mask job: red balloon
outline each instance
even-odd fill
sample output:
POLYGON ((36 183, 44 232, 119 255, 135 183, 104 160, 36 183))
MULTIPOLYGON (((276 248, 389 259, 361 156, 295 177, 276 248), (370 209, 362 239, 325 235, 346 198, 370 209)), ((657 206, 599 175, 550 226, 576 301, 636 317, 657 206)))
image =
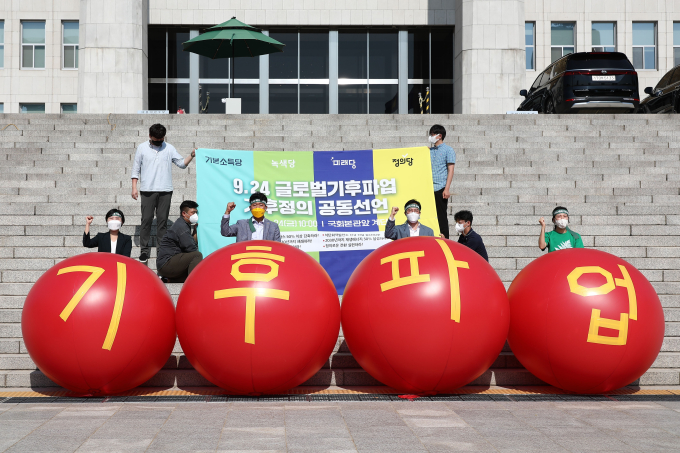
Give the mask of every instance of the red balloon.
POLYGON ((325 364, 337 341, 340 324, 340 313, 338 297, 331 279, 319 263, 306 253, 286 244, 270 241, 256 240, 232 244, 211 254, 196 267, 183 286, 177 303, 177 324, 178 336, 184 352, 191 364, 209 381, 235 394, 249 394, 280 393, 298 385, 309 379, 325 364))
POLYGON ((508 342, 516 357, 531 373, 551 385, 577 393, 603 393, 625 386, 636 380, 651 366, 661 347, 664 335, 664 315, 658 296, 646 278, 631 264, 611 254, 591 249, 567 249, 540 257, 524 268, 516 277, 508 291, 511 311, 511 321, 508 342))
POLYGON ((342 301, 342 322, 344 335, 350 350, 360 365, 376 379, 398 391, 420 394, 447 393, 472 381, 485 372, 498 356, 506 340, 509 322, 509 308, 504 286, 492 267, 473 250, 450 240, 417 237, 398 240, 379 248, 364 259, 350 277, 342 301))
POLYGON ((27 296, 22 314, 22 334, 29 354, 40 370, 54 382, 76 393, 97 395, 123 392, 144 383, 161 369, 172 352, 176 338, 173 302, 168 291, 158 277, 144 265, 127 257, 109 253, 88 253, 66 259, 45 272, 34 285, 27 296))

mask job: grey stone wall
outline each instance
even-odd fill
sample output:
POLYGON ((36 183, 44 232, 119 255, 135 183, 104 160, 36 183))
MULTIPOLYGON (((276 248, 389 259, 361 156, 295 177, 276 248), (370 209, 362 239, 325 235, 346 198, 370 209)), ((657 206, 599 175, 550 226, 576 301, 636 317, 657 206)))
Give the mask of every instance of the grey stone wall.
MULTIPOLYGON (((680 139, 676 116, 588 115, 554 116, 454 115, 263 115, 259 116, 193 115, 150 116, 128 115, 4 115, 0 118, 0 215, 0 387, 46 386, 50 384, 31 361, 22 342, 20 323, 22 303, 32 284, 46 270, 66 257, 89 251, 80 245, 86 215, 96 216, 93 232, 104 231, 103 215, 114 205, 127 215, 123 231, 134 236, 133 258, 139 255, 140 206, 130 196, 131 159, 137 144, 146 140, 149 125, 161 121, 168 129, 168 140, 184 155, 194 147, 258 150, 331 150, 423 146, 425 134, 432 123, 442 123, 448 130, 446 141, 458 152, 449 213, 468 208, 475 214, 474 228, 484 237, 491 263, 507 286, 522 268, 542 253, 537 249, 538 216, 548 216, 556 204, 568 205, 574 230, 582 234, 585 245, 616 254, 640 269, 654 286, 662 301, 666 319, 666 335, 661 352, 653 366, 639 382, 648 385, 680 385, 680 175, 680 139)), ((367 385, 376 383, 354 361, 341 336, 328 364, 308 384, 367 385)), ((537 383, 506 347, 491 369, 475 382, 508 385, 537 383)), ((208 385, 191 367, 178 345, 164 369, 146 385, 208 385)), ((184 199, 196 199, 195 164, 184 170, 174 169, 173 213, 184 199)), ((172 284, 168 287, 176 300, 181 285, 172 284)), ((155 270, 155 254, 148 264, 155 270)))

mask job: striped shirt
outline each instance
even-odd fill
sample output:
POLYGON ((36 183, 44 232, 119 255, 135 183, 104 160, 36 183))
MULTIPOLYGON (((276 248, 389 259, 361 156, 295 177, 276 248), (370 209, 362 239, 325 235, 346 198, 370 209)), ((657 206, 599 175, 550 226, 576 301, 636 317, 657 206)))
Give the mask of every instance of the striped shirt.
POLYGON ((454 150, 449 146, 443 143, 438 146, 430 147, 430 153, 432 169, 433 187, 435 192, 444 188, 446 184, 448 173, 448 164, 455 164, 456 160, 456 155, 454 150))

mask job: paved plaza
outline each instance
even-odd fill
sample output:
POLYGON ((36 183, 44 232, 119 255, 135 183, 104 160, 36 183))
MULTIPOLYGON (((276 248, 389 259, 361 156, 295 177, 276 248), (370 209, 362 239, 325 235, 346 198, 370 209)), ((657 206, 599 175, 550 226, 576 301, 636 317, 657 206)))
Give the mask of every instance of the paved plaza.
POLYGON ((464 401, 373 401, 351 402, 317 401, 257 402, 162 402, 128 398, 124 402, 88 400, 73 403, 57 398, 34 398, 28 402, 0 403, 0 450, 10 452, 62 451, 66 452, 207 451, 393 452, 477 451, 490 452, 631 452, 680 451, 680 401, 618 401, 609 397, 575 397, 573 401, 549 397, 544 401, 531 401, 511 396, 464 401))

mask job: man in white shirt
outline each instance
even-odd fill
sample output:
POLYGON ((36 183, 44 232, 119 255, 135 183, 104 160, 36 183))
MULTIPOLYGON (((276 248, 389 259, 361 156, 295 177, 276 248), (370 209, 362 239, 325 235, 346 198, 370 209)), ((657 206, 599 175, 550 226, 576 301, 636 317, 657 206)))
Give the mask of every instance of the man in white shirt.
POLYGON ((251 240, 268 240, 281 242, 278 224, 270 221, 264 217, 267 206, 267 196, 259 192, 255 192, 251 196, 249 200, 252 217, 249 219, 242 219, 237 221, 235 225, 230 225, 230 214, 237 205, 233 202, 229 202, 221 223, 221 235, 227 237, 236 237, 236 242, 251 240))
POLYGON ((132 199, 137 200, 141 192, 141 217, 140 239, 141 251, 139 261, 147 262, 150 251, 149 241, 152 223, 155 214, 157 218, 157 238, 156 242, 158 248, 166 231, 173 190, 171 163, 184 170, 195 157, 195 149, 184 159, 174 147, 165 141, 166 129, 162 124, 154 124, 149 129, 149 141, 139 145, 136 152, 131 175, 132 181, 132 199), (138 181, 141 177, 141 183, 138 188, 138 181))

